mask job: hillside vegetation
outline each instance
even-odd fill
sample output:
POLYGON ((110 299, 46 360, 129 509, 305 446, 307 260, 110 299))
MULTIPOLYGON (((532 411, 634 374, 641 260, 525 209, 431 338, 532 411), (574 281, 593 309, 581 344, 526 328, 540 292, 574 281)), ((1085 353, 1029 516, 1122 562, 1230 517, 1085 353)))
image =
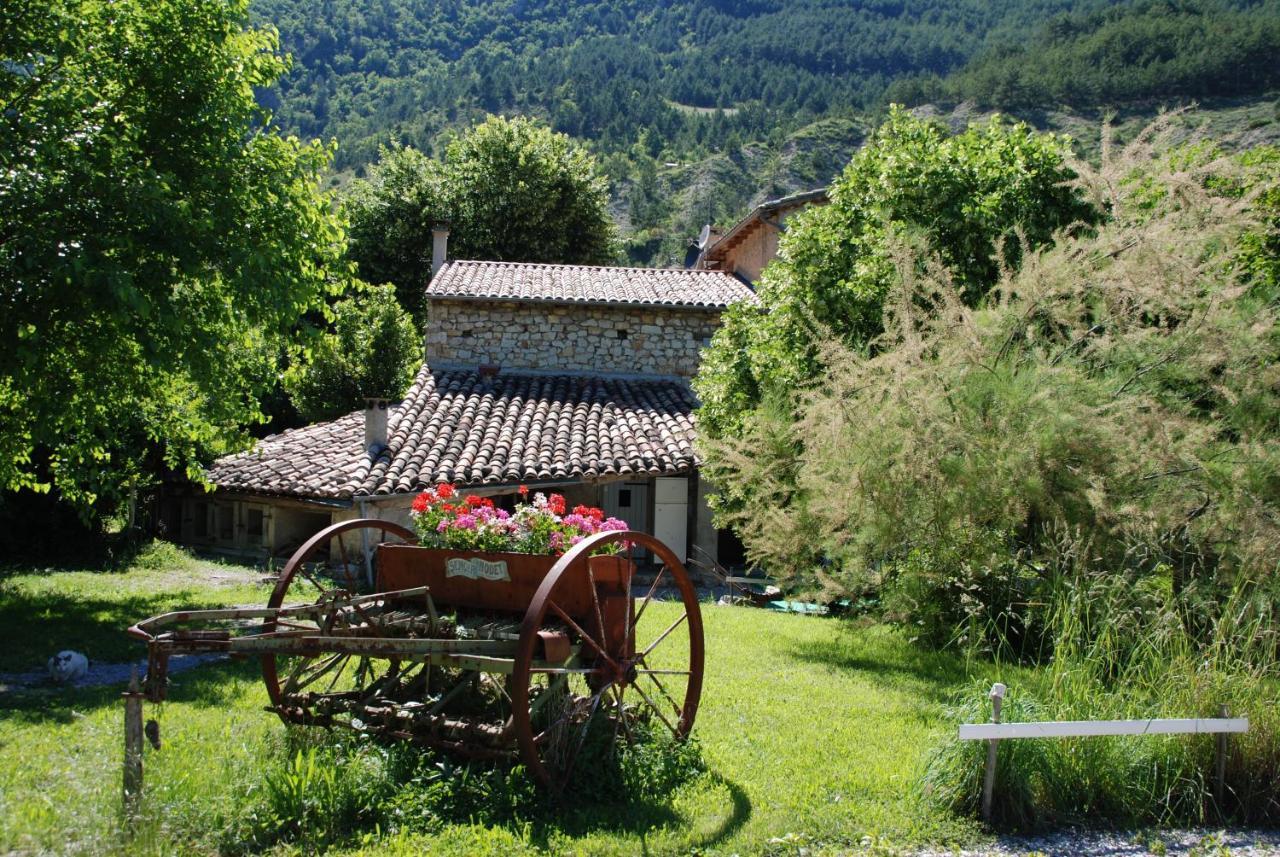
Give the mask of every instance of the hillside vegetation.
POLYGON ((683 257, 686 242, 707 222, 731 223, 762 200, 830 182, 892 100, 911 105, 960 103, 1015 113, 1041 127, 1097 132, 1093 108, 1139 100, 1142 121, 1170 99, 1255 97, 1276 85, 1273 57, 1280 49, 1280 4, 1240 2, 1118 3, 1096 0, 961 2, 882 0, 852 4, 835 0, 675 0, 669 3, 499 0, 254 0, 255 18, 277 27, 295 66, 277 87, 260 95, 285 129, 304 138, 337 139, 334 183, 362 174, 382 144, 394 141, 440 155, 449 139, 490 113, 534 115, 588 144, 601 159, 611 183, 612 208, 633 264, 674 264, 683 257), (1042 113, 1068 106, 1066 116, 1042 113))

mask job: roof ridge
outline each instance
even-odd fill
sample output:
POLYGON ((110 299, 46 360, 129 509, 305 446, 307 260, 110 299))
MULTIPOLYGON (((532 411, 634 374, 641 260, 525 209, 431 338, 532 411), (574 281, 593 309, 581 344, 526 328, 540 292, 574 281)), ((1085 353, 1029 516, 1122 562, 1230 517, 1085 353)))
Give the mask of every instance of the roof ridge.
POLYGON ((641 273, 668 273, 698 275, 716 275, 733 279, 732 275, 724 271, 705 269, 696 269, 670 266, 657 268, 617 265, 595 265, 568 263, 530 262, 494 260, 453 259, 445 262, 445 266, 452 265, 483 265, 521 267, 560 268, 596 270, 605 271, 623 271, 641 273))

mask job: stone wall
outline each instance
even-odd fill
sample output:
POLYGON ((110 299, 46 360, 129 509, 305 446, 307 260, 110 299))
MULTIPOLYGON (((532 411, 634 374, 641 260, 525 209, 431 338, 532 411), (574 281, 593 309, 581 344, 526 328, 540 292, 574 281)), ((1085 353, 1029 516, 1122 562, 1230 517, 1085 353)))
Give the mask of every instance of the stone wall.
POLYGON ((506 368, 569 372, 644 374, 690 377, 697 372, 701 352, 719 324, 720 311, 690 308, 588 306, 509 302, 433 300, 429 304, 426 348, 427 364, 496 365, 506 368))

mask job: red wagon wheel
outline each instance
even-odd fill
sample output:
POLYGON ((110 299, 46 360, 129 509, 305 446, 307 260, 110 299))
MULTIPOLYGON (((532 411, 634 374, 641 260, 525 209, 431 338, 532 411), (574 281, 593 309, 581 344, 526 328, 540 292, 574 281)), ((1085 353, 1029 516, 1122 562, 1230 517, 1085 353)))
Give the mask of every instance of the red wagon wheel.
MULTIPOLYGON (((389 541, 418 542, 413 531, 397 523, 374 519, 355 519, 328 526, 307 540, 288 560, 267 603, 268 609, 284 606, 292 588, 295 602, 312 601, 299 595, 310 586, 319 592, 319 600, 341 592, 356 593, 365 577, 364 551, 349 546, 350 534, 363 535, 368 549, 389 541)), ((266 654, 261 657, 263 677, 273 707, 286 723, 305 719, 305 714, 289 703, 304 693, 313 696, 319 693, 346 692, 372 681, 388 667, 385 660, 379 671, 372 668, 371 659, 330 653, 318 653, 314 655, 266 654)), ((317 620, 268 618, 263 622, 262 633, 281 631, 332 631, 334 623, 348 621, 336 612, 317 620)))
POLYGON ((512 726, 525 765, 536 778, 560 792, 572 780, 577 762, 605 746, 634 741, 642 730, 668 731, 675 740, 683 740, 692 728, 700 699, 704 661, 703 630, 696 590, 681 562, 668 547, 651 535, 633 530, 594 534, 578 544, 557 561, 538 588, 523 620, 511 681, 512 726), (660 568, 642 601, 630 601, 630 579, 622 583, 628 599, 619 640, 616 621, 610 621, 588 558, 602 547, 626 541, 652 551, 660 568), (547 634, 564 634, 579 645, 577 657, 557 663, 545 658, 547 634), (586 585, 592 599, 584 617, 564 608, 586 585), (655 598, 663 584, 678 590, 679 599, 669 603, 655 598))

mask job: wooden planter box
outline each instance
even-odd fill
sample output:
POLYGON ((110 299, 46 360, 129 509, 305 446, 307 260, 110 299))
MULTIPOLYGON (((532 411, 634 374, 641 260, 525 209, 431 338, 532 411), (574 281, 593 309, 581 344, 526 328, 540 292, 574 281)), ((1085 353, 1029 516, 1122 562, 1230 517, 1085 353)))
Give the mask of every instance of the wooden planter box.
MULTIPOLYGON (((430 587, 432 598, 442 605, 522 614, 530 605, 538 588, 560 557, 553 556, 491 552, 457 551, 398 544, 383 544, 378 547, 378 590, 389 591, 426 585, 430 587)), ((588 561, 600 597, 629 595, 634 565, 623 556, 592 556, 588 561)), ((590 617, 594 610, 587 567, 581 566, 567 572, 552 594, 554 602, 573 617, 590 617)))

